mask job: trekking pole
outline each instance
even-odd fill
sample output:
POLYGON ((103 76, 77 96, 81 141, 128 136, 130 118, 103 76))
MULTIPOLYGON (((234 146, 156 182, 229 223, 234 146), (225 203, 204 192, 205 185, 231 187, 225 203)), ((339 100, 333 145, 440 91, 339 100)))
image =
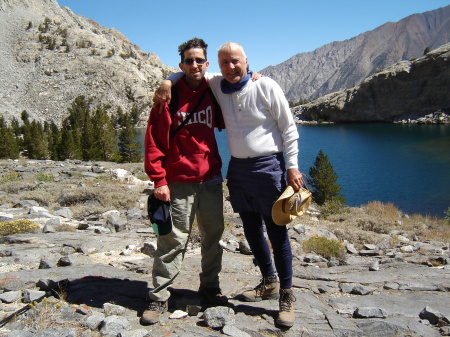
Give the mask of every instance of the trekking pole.
POLYGON ((51 295, 51 291, 47 292, 47 293, 31 303, 30 303, 18 310, 12 314, 5 318, 0 321, 0 327, 2 327, 4 326, 15 317, 16 317, 24 313, 30 309, 33 305, 41 302, 46 297, 51 295))

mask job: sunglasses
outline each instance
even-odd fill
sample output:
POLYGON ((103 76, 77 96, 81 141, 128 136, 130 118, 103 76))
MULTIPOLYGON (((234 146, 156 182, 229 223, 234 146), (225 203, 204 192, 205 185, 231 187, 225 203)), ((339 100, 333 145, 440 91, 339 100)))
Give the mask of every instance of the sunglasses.
POLYGON ((194 62, 194 61, 198 64, 204 64, 206 61, 206 59, 200 58, 194 58, 196 59, 191 58, 187 58, 183 60, 184 64, 188 65, 192 65, 194 62))

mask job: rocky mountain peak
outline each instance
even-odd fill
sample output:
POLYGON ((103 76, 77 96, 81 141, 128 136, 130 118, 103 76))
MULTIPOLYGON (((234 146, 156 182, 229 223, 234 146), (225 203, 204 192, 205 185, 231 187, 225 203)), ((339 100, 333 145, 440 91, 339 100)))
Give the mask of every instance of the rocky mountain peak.
POLYGON ((280 64, 263 69, 261 73, 274 79, 280 84, 289 101, 296 102, 302 99, 310 100, 337 91, 352 87, 374 73, 400 61, 413 59, 422 56, 426 48, 433 49, 450 42, 450 5, 435 10, 409 16, 397 22, 388 22, 371 31, 366 32, 348 40, 333 42, 310 52, 298 54, 280 64))
POLYGON ((10 9, 21 8, 25 8, 33 10, 34 12, 47 13, 49 9, 54 9, 60 8, 56 0, 3 0, 0 6, 0 10, 4 11, 10 9))
POLYGON ((296 107, 292 110, 299 120, 320 120, 332 122, 387 122, 385 121, 408 123, 412 122, 439 123, 449 123, 448 116, 450 112, 450 98, 449 94, 450 82, 450 42, 412 61, 402 61, 377 72, 352 88, 334 92, 319 98, 307 104, 296 107))
POLYGON ((111 114, 120 109, 125 113, 137 108, 141 113, 142 124, 147 120, 152 95, 154 90, 162 79, 175 69, 163 65, 156 54, 143 52, 139 47, 131 43, 125 36, 115 29, 103 27, 94 21, 75 14, 68 7, 60 7, 56 0, 5 0, 0 5, 0 28, 2 32, 0 36, 0 81, 2 85, 0 89, 0 109, 4 117, 8 120, 26 110, 32 119, 53 121, 59 124, 67 114, 67 109, 76 96, 82 95, 93 99, 94 106, 100 103, 111 105, 111 114))

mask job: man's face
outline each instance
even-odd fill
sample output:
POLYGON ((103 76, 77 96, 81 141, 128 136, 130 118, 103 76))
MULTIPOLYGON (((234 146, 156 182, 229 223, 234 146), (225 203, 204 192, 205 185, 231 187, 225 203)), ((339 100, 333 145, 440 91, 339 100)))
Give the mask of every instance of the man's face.
POLYGON ((192 48, 184 52, 184 62, 180 63, 179 66, 182 71, 185 72, 188 83, 193 82, 200 82, 204 77, 206 71, 208 68, 210 62, 206 61, 203 49, 199 48, 192 48))
POLYGON ((244 78, 247 74, 247 69, 248 67, 247 60, 240 49, 231 47, 229 50, 219 52, 218 56, 220 69, 223 76, 226 80, 233 84, 237 83, 244 78))

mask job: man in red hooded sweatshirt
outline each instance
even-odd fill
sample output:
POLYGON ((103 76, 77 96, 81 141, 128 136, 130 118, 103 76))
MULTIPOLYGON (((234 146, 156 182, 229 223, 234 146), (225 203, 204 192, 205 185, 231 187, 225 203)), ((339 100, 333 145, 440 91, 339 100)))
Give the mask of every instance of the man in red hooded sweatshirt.
POLYGON ((222 295, 219 283, 223 250, 219 243, 224 229, 222 181, 221 168, 222 164, 215 138, 214 127, 224 128, 221 111, 213 96, 204 77, 209 64, 207 60, 207 45, 202 39, 194 38, 179 46, 178 50, 181 57, 180 68, 185 73, 183 77, 174 87, 178 99, 172 101, 170 106, 165 102, 163 107, 156 103, 150 114, 144 145, 145 151, 144 165, 146 173, 154 184, 154 196, 161 201, 170 201, 172 210, 172 233, 157 237, 157 249, 152 274, 154 288, 149 291, 150 304, 140 320, 144 324, 153 324, 159 321, 161 313, 167 310, 170 293, 167 288, 179 273, 195 216, 201 236, 201 251, 202 255, 199 292, 209 303, 217 305, 227 305, 228 299, 222 295), (185 119, 189 120, 183 125, 185 119))

